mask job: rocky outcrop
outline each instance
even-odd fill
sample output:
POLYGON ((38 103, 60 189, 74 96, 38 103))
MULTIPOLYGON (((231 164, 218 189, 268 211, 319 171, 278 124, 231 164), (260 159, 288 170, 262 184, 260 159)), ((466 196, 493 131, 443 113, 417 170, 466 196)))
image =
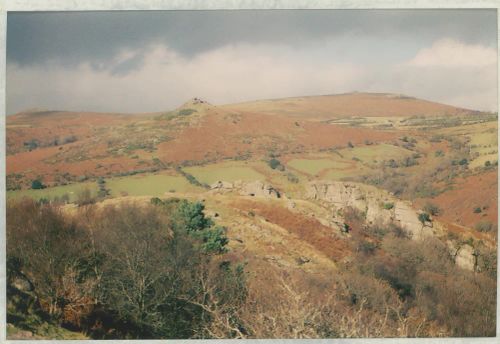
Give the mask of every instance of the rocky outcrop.
POLYGON ((456 264, 461 267, 468 270, 475 270, 476 263, 476 259, 475 252, 472 246, 468 245, 463 245, 458 251, 456 256, 455 257, 455 264, 456 264))
POLYGON ((413 209, 409 203, 402 201, 394 201, 393 215, 394 214, 393 222, 399 225, 410 233, 412 238, 417 240, 422 239, 428 236, 436 235, 433 226, 432 222, 421 223, 418 217, 418 213, 413 209))
POLYGON ((455 243, 448 241, 447 243, 453 259, 456 265, 468 270, 475 271, 479 270, 478 267, 478 252, 474 248, 474 247, 466 243, 455 243))
POLYGON ((280 198, 281 196, 279 191, 269 184, 264 183, 260 181, 249 182, 237 181, 233 183, 222 181, 218 181, 211 185, 210 188, 212 192, 223 193, 227 192, 236 191, 243 196, 261 197, 272 198, 280 198))
POLYGON ((399 200, 387 192, 383 191, 371 186, 358 183, 346 182, 316 181, 308 184, 306 190, 306 198, 329 202, 336 208, 341 210, 350 207, 358 210, 362 212, 366 215, 366 221, 369 223, 381 222, 386 223, 394 223, 400 226, 408 232, 413 239, 421 239, 428 235, 434 235, 434 229, 431 223, 422 224, 418 218, 418 213, 412 208, 410 203, 399 200))
POLYGON ((268 184, 266 184, 260 181, 254 181, 256 182, 244 183, 240 190, 240 195, 259 197, 280 198, 280 194, 275 188, 268 184))
POLYGON ((232 190, 234 186, 233 187, 233 183, 222 181, 217 181, 217 182, 211 185, 210 184, 210 189, 213 190, 232 190))
MULTIPOLYGON (((436 221, 422 223, 419 219, 419 212, 413 209, 410 202, 400 200, 387 192, 365 184, 350 182, 320 181, 312 181, 306 187, 306 198, 328 203, 333 206, 332 222, 337 222, 342 220, 335 217, 339 210, 345 210, 348 206, 358 210, 366 214, 366 223, 392 223, 398 225, 407 232, 412 239, 417 240, 421 240, 426 237, 438 235, 442 230, 442 226, 436 221)), ((454 259, 456 264, 465 269, 474 270, 477 262, 477 254, 471 246, 465 245, 457 250, 450 247, 450 254, 454 259)))

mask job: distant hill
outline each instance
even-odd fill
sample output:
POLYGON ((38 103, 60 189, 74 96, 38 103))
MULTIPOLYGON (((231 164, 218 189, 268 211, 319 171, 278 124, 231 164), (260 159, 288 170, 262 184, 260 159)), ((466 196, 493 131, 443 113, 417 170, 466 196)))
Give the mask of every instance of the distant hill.
POLYGON ((365 93, 302 97, 257 101, 226 105, 213 105, 204 100, 193 98, 175 109, 163 112, 134 114, 33 110, 23 112, 7 117, 7 174, 23 174, 26 186, 39 175, 44 175, 46 183, 61 180, 61 170, 72 175, 73 180, 83 176, 103 176, 126 172, 157 169, 164 165, 204 163, 229 159, 243 160, 258 156, 263 157, 271 150, 283 153, 314 151, 323 151, 337 147, 362 144, 366 142, 377 143, 395 140, 401 133, 392 122, 395 117, 455 115, 477 112, 400 95, 365 93), (357 125, 342 125, 328 120, 354 116, 367 117, 371 116, 394 117, 387 121, 371 121, 369 126, 357 125))
POLYGON ((207 102, 198 98, 193 98, 176 109, 167 112, 130 114, 112 113, 40 110, 34 109, 17 113, 7 117, 7 124, 36 123, 40 121, 79 120, 83 119, 87 121, 100 120, 107 118, 121 118, 126 120, 137 116, 141 117, 156 116, 167 118, 173 115, 192 113, 203 113, 216 108, 222 111, 255 113, 265 115, 283 115, 307 119, 326 119, 334 117, 350 117, 354 116, 369 117, 396 117, 456 115, 480 112, 474 110, 456 107, 400 94, 380 93, 355 93, 328 95, 294 97, 275 99, 259 100, 214 106, 207 102))
POLYGON ((7 125, 12 124, 28 124, 35 125, 43 123, 66 121, 79 121, 83 120, 88 121, 99 120, 111 118, 117 119, 120 118, 126 119, 132 117, 153 115, 150 113, 139 113, 135 114, 113 113, 98 112, 76 111, 43 110, 27 110, 10 115, 6 117, 7 125))
POLYGON ((316 96, 298 97, 255 101, 224 105, 225 108, 230 109, 267 114, 314 118, 348 117, 352 116, 373 117, 377 116, 384 117, 428 116, 453 115, 476 112, 471 110, 438 103, 398 94, 378 93, 347 93, 345 94, 316 96))

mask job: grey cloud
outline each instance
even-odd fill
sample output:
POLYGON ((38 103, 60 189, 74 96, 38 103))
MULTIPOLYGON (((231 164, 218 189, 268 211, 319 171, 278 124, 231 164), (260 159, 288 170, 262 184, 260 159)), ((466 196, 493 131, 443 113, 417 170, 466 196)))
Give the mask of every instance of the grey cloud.
POLYGON ((496 109, 496 69, 492 60, 496 60, 496 10, 335 10, 294 10, 242 11, 229 11, 9 13, 7 32, 7 114, 33 107, 54 109, 137 112, 166 110, 182 104, 186 99, 198 96, 215 103, 237 102, 251 99, 349 92, 353 90, 402 93, 476 109, 496 109), (450 63, 457 48, 473 64, 489 61, 487 67, 423 68, 438 58, 443 67, 450 63), (414 59, 420 51, 419 67, 401 65, 414 59), (433 46, 444 39, 457 43, 433 46))
POLYGON ((68 66, 74 66, 84 61, 104 65, 122 49, 141 49, 151 44, 165 44, 183 54, 190 56, 229 44, 240 43, 278 43, 299 47, 311 41, 316 41, 335 35, 397 37, 415 41, 428 42, 444 36, 467 42, 476 42, 488 45, 496 45, 496 10, 260 10, 234 10, 230 11, 152 11, 9 13, 7 27, 7 61, 25 65, 43 63, 53 60, 68 66))
POLYGON ((143 64, 144 60, 144 55, 139 53, 137 53, 132 56, 118 63, 110 69, 110 74, 116 76, 125 75, 130 72, 132 71, 139 70, 143 64))
MULTIPOLYGON (((143 60, 139 68, 118 77, 106 69, 97 70, 86 63, 70 70, 55 64, 47 66, 25 66, 10 64, 7 70, 7 110, 9 114, 28 108, 39 107, 50 109, 83 110, 122 112, 148 112, 169 110, 196 96, 216 104, 230 103, 254 99, 341 93, 355 90, 364 91, 403 93, 422 98, 480 110, 495 110, 497 101, 496 94, 496 66, 494 61, 485 65, 475 45, 467 45, 462 43, 433 45, 430 49, 439 60, 428 66, 412 65, 412 57, 397 64, 364 64, 326 59, 322 55, 333 56, 334 45, 325 45, 318 43, 310 46, 309 51, 299 53, 287 46, 244 44, 223 47, 200 54, 195 58, 188 58, 161 45, 151 46, 143 54, 143 60), (443 49, 442 46, 460 49, 475 64, 440 67, 454 55, 454 49, 443 49)), ((134 52, 127 52, 114 62, 116 68, 137 58, 134 52)), ((479 50, 486 57, 494 53, 494 49, 479 50)))

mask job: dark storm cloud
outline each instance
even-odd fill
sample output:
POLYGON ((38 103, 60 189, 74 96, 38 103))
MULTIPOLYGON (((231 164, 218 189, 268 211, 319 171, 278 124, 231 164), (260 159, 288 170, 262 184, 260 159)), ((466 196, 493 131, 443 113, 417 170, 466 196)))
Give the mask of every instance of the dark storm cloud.
POLYGON ((497 110, 497 32, 496 10, 234 10, 230 11, 180 11, 9 13, 7 28, 7 114, 31 108, 124 112, 151 112, 171 109, 194 97, 200 97, 216 104, 221 104, 256 99, 364 91, 401 93, 459 106, 484 110, 497 110))
MULTIPOLYGON (((232 43, 277 43, 306 48, 308 43, 337 35, 404 37, 430 42, 440 37, 454 38, 466 43, 471 42, 487 45, 495 45, 496 39, 491 33, 496 31, 496 12, 492 10, 269 10, 263 11, 249 10, 225 11, 152 11, 9 13, 7 28, 7 60, 24 66, 52 61, 68 66, 86 62, 106 66, 108 60, 124 49, 140 49, 152 44, 164 44, 188 57, 232 43)), ((135 69, 142 60, 138 57, 127 65, 121 66, 119 73, 125 73, 127 67, 135 69)))

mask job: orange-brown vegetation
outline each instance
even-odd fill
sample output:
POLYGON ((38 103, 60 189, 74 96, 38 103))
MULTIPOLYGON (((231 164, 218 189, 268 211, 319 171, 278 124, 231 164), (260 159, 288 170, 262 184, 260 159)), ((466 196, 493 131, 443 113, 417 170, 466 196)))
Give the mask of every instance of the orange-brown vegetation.
POLYGON ((345 94, 290 98, 271 100, 262 100, 254 102, 226 105, 227 109, 243 109, 249 111, 270 114, 286 114, 290 116, 302 116, 307 113, 310 117, 317 118, 348 117, 357 116, 384 116, 455 115, 471 111, 451 106, 400 95, 377 93, 348 93, 345 94))
POLYGON ((443 210, 439 216, 439 218, 444 221, 450 223, 471 228, 480 221, 489 221, 493 223, 498 223, 498 197, 497 192, 498 174, 496 169, 485 173, 456 179, 452 189, 444 192, 431 200, 443 210), (482 212, 474 212, 475 208, 480 208, 482 212))
POLYGON ((8 318, 33 333, 46 318, 56 325, 84 332, 92 338, 289 338, 495 336, 497 197, 497 161, 469 166, 475 158, 467 138, 468 125, 458 134, 422 125, 378 126, 374 116, 418 120, 438 119, 439 129, 454 125, 451 116, 479 113, 399 95, 355 93, 333 96, 303 97, 216 106, 195 99, 178 109, 164 113, 132 115, 64 112, 26 112, 7 118, 7 183, 10 190, 58 185, 86 180, 97 181, 101 193, 96 197, 87 189, 70 202, 69 196, 36 201, 11 199, 7 204, 8 318), (320 178, 367 183, 391 192, 393 197, 413 202, 414 210, 429 213, 429 223, 436 219, 436 236, 412 241, 405 230, 394 224, 366 222, 367 213, 304 197, 307 182, 320 178), (196 192, 173 187, 165 199, 130 196, 111 198, 109 177, 142 174, 164 169, 198 186, 196 192), (242 196, 242 185, 233 174, 224 184, 219 162, 232 159, 227 166, 242 166, 262 176, 263 196, 242 196), (458 264, 454 245, 468 245, 476 260, 469 272, 458 264), (184 167, 192 165, 207 165, 191 168, 221 179, 222 188, 210 190, 200 176, 184 167), (353 123, 335 124, 331 119, 372 116, 374 127, 353 123), (320 159, 314 174, 292 167, 294 158, 306 165, 320 159))
POLYGON ((303 240, 311 245, 316 249, 335 261, 340 261, 348 256, 349 252, 346 241, 335 236, 333 229, 323 225, 316 219, 292 212, 282 207, 263 204, 261 203, 241 200, 232 205, 244 211, 252 211, 257 215, 261 216, 267 221, 276 224, 297 236, 299 240, 303 240))
POLYGON ((122 115, 83 113, 72 113, 22 114, 9 117, 7 128, 8 151, 7 160, 7 174, 23 174, 26 180, 33 179, 42 174, 47 182, 54 182, 56 173, 69 173, 75 176, 103 176, 121 172, 125 172, 153 166, 150 160, 154 155, 165 164, 177 164, 187 161, 217 161, 223 159, 266 155, 270 150, 289 152, 311 151, 330 148, 334 146, 346 146, 349 142, 360 143, 366 140, 377 142, 393 139, 398 135, 393 132, 354 128, 348 128, 326 123, 311 122, 306 119, 298 125, 294 119, 283 116, 272 116, 256 113, 234 112, 209 106, 203 115, 191 121, 170 121, 154 119, 153 115, 122 115), (141 151, 138 146, 132 145, 136 141, 143 142, 155 134, 169 138, 151 145, 151 151, 149 160, 130 158, 141 151), (57 138, 61 140, 71 134, 78 141, 65 144, 51 144, 57 138), (28 150, 25 143, 36 139, 39 146, 33 149, 28 150), (129 142, 134 135, 138 138, 133 142, 129 142))

